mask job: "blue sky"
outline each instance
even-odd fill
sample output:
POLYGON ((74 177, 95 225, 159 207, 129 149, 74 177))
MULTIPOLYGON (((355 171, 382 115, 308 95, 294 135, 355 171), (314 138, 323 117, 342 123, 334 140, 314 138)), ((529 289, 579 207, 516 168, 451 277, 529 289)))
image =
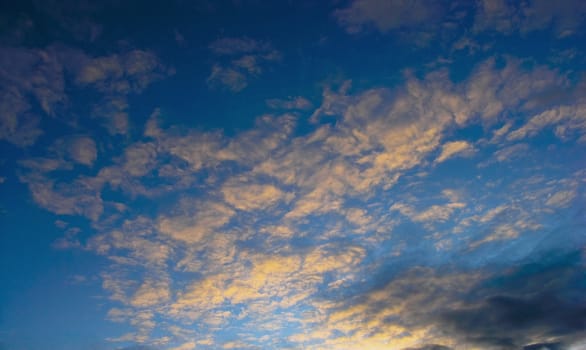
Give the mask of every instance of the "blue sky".
POLYGON ((576 0, 472 1, 412 0, 324 1, 24 1, 1 4, 0 21, 0 350, 385 349, 436 350, 469 349, 577 350, 586 348, 586 190, 586 4, 576 0))

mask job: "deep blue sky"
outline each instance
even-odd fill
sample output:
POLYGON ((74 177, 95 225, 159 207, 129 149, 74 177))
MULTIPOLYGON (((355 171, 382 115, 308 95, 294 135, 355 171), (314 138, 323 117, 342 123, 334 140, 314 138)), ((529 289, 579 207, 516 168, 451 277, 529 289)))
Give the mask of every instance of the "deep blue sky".
POLYGON ((0 350, 382 349, 518 349, 577 350, 586 348, 586 188, 586 4, 577 0, 472 1, 414 0, 324 1, 14 1, 0 6, 0 350))

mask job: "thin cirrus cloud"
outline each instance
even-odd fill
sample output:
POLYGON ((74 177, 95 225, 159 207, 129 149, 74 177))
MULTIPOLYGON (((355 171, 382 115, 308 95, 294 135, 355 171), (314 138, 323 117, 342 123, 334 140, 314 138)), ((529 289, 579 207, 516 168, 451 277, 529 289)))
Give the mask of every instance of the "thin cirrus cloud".
MULTIPOLYGON (((54 250, 37 256, 44 268, 17 269, 23 258, 5 250, 11 294, 0 293, 0 302, 17 306, 22 316, 8 306, 5 318, 11 332, 0 332, 0 342, 16 349, 42 349, 35 338, 40 323, 55 333, 54 348, 186 350, 197 349, 392 349, 407 350, 496 349, 579 349, 585 342, 583 218, 586 173, 582 159, 586 134, 583 67, 577 55, 561 58, 557 50, 583 50, 571 40, 581 35, 581 4, 570 14, 570 0, 555 6, 536 0, 518 4, 506 1, 446 2, 357 0, 341 4, 292 6, 281 20, 255 24, 256 31, 234 20, 201 32, 180 17, 166 31, 154 24, 139 35, 131 31, 115 43, 116 26, 105 26, 85 46, 75 37, 40 46, 23 34, 1 45, 4 66, 0 70, 0 139, 7 152, 0 190, 21 195, 5 212, 10 233, 1 237, 17 252, 54 250), (298 15, 328 29, 328 40, 317 40, 312 30, 299 29, 276 35, 298 15), (528 45, 511 45, 534 35, 550 39, 555 50, 527 57, 528 45), (52 314, 58 306, 70 329, 37 315, 52 314), (69 332, 99 339, 97 345, 65 337, 69 332), (53 274, 35 282, 50 267, 67 282, 67 291, 53 274), (30 331, 23 332, 19 319, 30 319, 30 331), (190 49, 196 43, 205 48, 201 56, 190 49), (23 305, 30 304, 39 310, 32 316, 23 305), (36 215, 31 221, 20 213, 36 215)), ((156 10, 214 17, 225 8, 258 11, 261 5, 226 4, 187 6, 174 3, 156 10)))

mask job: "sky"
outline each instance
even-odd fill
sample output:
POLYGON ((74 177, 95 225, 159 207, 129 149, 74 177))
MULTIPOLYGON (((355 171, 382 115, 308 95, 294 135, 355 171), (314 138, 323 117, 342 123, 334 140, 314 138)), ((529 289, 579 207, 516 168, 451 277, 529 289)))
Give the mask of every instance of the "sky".
POLYGON ((1 2, 0 16, 0 350, 386 349, 409 350, 585 350, 586 338, 586 2, 579 0, 491 0, 155 1, 23 0, 1 2))

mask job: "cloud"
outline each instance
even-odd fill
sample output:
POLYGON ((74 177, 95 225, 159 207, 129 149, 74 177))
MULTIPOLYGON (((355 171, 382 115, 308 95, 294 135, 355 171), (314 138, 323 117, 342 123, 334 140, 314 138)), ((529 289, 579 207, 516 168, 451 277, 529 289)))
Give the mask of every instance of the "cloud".
POLYGON ((191 350, 196 348, 196 343, 192 341, 183 344, 176 347, 171 348, 168 350, 191 350))
POLYGON ((475 21, 475 26, 477 30, 484 29, 492 29, 503 33, 511 32, 514 26, 513 20, 515 9, 505 1, 501 0, 481 0, 479 3, 475 21))
MULTIPOLYGON (((577 33, 583 26, 582 18, 586 12, 586 7, 582 2, 575 0, 564 0, 554 5, 546 0, 531 0, 520 3, 503 0, 481 0, 473 2, 453 4, 443 1, 416 1, 394 0, 390 1, 372 0, 359 0, 351 2, 347 7, 335 10, 333 15, 341 26, 349 33, 358 33, 369 27, 373 27, 382 33, 394 32, 398 33, 410 31, 415 32, 419 31, 421 36, 433 36, 439 31, 450 33, 449 29, 455 27, 454 23, 459 22, 457 27, 468 29, 477 34, 484 32, 495 32, 506 35, 518 35, 525 36, 531 32, 547 30, 558 38, 568 37, 577 33), (463 24, 462 17, 471 20, 471 25, 463 24)), ((442 35, 443 40, 453 37, 453 35, 442 35)))
POLYGON ((569 205, 576 196, 576 192, 574 191, 560 191, 553 194, 547 199, 546 204, 547 205, 557 207, 565 207, 569 205))
POLYGON ((256 75, 261 73, 263 71, 259 65, 258 58, 253 55, 246 55, 232 61, 232 64, 236 67, 242 69, 251 75, 256 75))
POLYGON ((19 163, 23 168, 29 169, 36 173, 44 173, 51 172, 57 170, 70 170, 72 167, 70 163, 65 160, 61 158, 32 158, 28 159, 22 159, 19 163))
POLYGON ((43 132, 39 127, 41 116, 55 116, 57 111, 67 100, 64 89, 63 66, 54 48, 40 49, 34 49, 2 47, 0 57, 0 97, 0 138, 19 146, 31 146, 43 132), (40 108, 39 112, 31 106, 37 103, 40 108))
POLYGON ((551 29, 554 34, 558 37, 564 37, 574 34, 583 24, 581 19, 586 12, 586 7, 582 2, 573 0, 564 0, 554 5, 550 1, 538 0, 527 1, 523 4, 501 0, 483 0, 479 2, 475 17, 474 30, 491 30, 506 34, 518 33, 525 34, 538 30, 551 29))
POLYGON ((563 344, 558 342, 551 342, 547 343, 539 343, 527 345, 523 346, 523 350, 560 350, 564 348, 563 344))
MULTIPOLYGON (((432 333, 432 328, 425 320, 442 308, 455 302, 459 296, 478 281, 479 276, 471 274, 441 274, 434 270, 423 268, 414 268, 398 276, 394 277, 379 287, 347 299, 322 306, 327 316, 312 326, 312 337, 325 347, 334 348, 345 348, 359 346, 370 348, 384 348, 391 344, 398 348, 416 347, 427 340, 441 341, 443 337, 438 333, 432 333)), ((445 342, 449 343, 451 339, 447 338, 445 342)))
POLYGON ((306 110, 310 110, 313 106, 311 102, 305 98, 301 96, 291 97, 287 99, 270 99, 266 100, 266 104, 271 108, 276 109, 283 109, 306 110))
POLYGON ((436 158, 435 162, 440 163, 444 161, 457 155, 462 156, 469 155, 474 149, 472 145, 466 141, 454 141, 452 142, 448 142, 443 144, 442 149, 440 155, 436 158))
POLYGON ((157 155, 156 146, 151 143, 135 143, 125 149, 124 158, 124 162, 122 166, 123 170, 132 176, 143 176, 150 172, 154 168, 157 163, 156 161, 157 155))
POLYGON ((212 71, 206 81, 211 86, 225 86, 229 88, 232 92, 238 92, 242 90, 248 86, 247 77, 242 71, 233 68, 225 67, 216 64, 212 67, 212 71))
POLYGON ((174 70, 164 65, 153 52, 141 50, 132 50, 125 52, 102 56, 92 57, 81 51, 70 49, 63 49, 61 55, 64 63, 74 76, 75 84, 82 87, 90 87, 101 93, 101 101, 93 106, 92 116, 103 119, 110 134, 127 134, 129 127, 128 107, 127 96, 140 93, 153 83, 174 74, 174 70))
POLYGON ((82 53, 75 53, 71 55, 71 67, 75 73, 75 79, 78 84, 83 85, 90 85, 95 87, 101 92, 113 94, 127 94, 132 92, 136 93, 140 92, 153 82, 161 79, 173 72, 162 64, 156 55, 149 51, 137 50, 132 50, 121 54, 113 54, 108 56, 90 57, 82 53))
POLYGON ((21 147, 32 145, 43 132, 40 126, 40 118, 29 112, 30 106, 23 97, 17 92, 2 91, 0 97, 0 140, 4 140, 21 147))
POLYGON ((354 2, 347 8, 339 9, 334 12, 334 15, 342 26, 350 33, 354 33, 360 31, 364 25, 373 24, 380 32, 387 32, 393 29, 414 27, 423 24, 435 19, 437 14, 440 10, 437 1, 416 1, 394 0, 389 1, 373 0, 359 0, 354 2))
POLYGON ((446 310, 441 314, 439 321, 446 330, 452 331, 466 339, 466 341, 483 346, 494 346, 506 349, 516 349, 536 343, 545 343, 547 339, 555 339, 559 342, 573 343, 580 335, 586 323, 586 310, 574 296, 579 295, 579 286, 574 279, 577 272, 576 268, 580 263, 579 252, 565 252, 553 255, 548 263, 541 262, 538 256, 534 256, 532 260, 510 273, 493 277, 497 284, 488 283, 487 290, 478 289, 473 292, 483 299, 478 303, 446 310), (507 294, 502 296, 501 291, 507 294))
MULTIPOLYGON (((103 26, 97 19, 98 16, 104 13, 107 8, 106 3, 94 4, 80 4, 74 1, 48 1, 44 2, 36 2, 31 5, 31 12, 26 13, 31 17, 29 31, 36 34, 41 31, 44 31, 48 37, 58 38, 62 41, 73 41, 79 44, 86 44, 93 43, 100 38, 103 30, 103 26), (47 22, 46 29, 37 23, 40 18, 47 22)), ((27 41, 23 40, 19 43, 24 43, 27 41)))
POLYGON ((118 350, 158 350, 154 347, 145 345, 133 345, 132 346, 121 348, 116 349, 118 350))
POLYGON ((466 204, 459 202, 452 202, 442 205, 433 205, 419 212, 409 205, 401 203, 396 203, 391 206, 390 211, 399 211, 403 215, 407 216, 415 222, 420 222, 427 223, 437 221, 446 222, 456 210, 464 208, 466 204))
POLYGON ((54 213, 62 215, 82 215, 94 221, 98 220, 103 212, 104 208, 100 193, 83 181, 76 181, 67 185, 63 183, 56 183, 52 180, 47 179, 37 175, 26 176, 21 177, 21 181, 27 183, 34 200, 38 205, 54 213))
POLYGON ((347 220, 352 223, 358 226, 362 226, 362 227, 366 226, 371 222, 372 218, 368 216, 365 210, 358 208, 351 208, 347 210, 346 215, 347 220))
POLYGON ((93 139, 89 137, 83 136, 85 137, 79 137, 74 139, 69 147, 69 152, 72 159, 78 163, 83 165, 92 166, 97 157, 97 150, 96 145, 93 139))
POLYGON ((452 348, 446 346, 434 344, 429 344, 421 347, 411 348, 407 348, 403 350, 451 350, 452 348))
POLYGON ((167 281, 160 281, 146 280, 139 288, 135 293, 131 300, 130 299, 130 304, 136 307, 142 307, 140 308, 156 305, 169 300, 171 295, 169 285, 167 281))
POLYGON ((508 349, 531 348, 539 343, 552 346, 564 344, 564 348, 578 341, 586 320, 586 310, 580 304, 580 286, 575 279, 580 258, 577 252, 554 255, 553 261, 544 262, 541 256, 534 256, 517 268, 506 272, 469 274, 465 272, 453 273, 440 272, 441 268, 434 269, 414 268, 398 275, 386 277, 388 281, 372 289, 339 302, 321 305, 328 317, 316 319, 309 334, 292 340, 306 342, 319 340, 324 347, 339 348, 357 345, 364 345, 374 348, 392 345, 400 348, 415 349, 448 349, 464 347, 472 347, 508 349), (421 346, 431 342, 442 344, 421 346))
POLYGON ((116 96, 112 96, 106 97, 100 101, 100 103, 94 105, 92 112, 92 116, 104 120, 106 128, 111 135, 121 134, 123 135, 127 133, 129 129, 129 118, 127 110, 129 106, 128 104, 127 97, 118 95, 116 96))
POLYGON ((263 67, 270 62, 280 60, 281 56, 280 52, 272 48, 272 45, 268 42, 257 41, 246 37, 240 38, 225 37, 217 40, 210 44, 209 48, 217 57, 222 63, 214 63, 211 72, 206 81, 210 87, 225 87, 234 92, 239 92, 248 86, 250 78, 257 77, 263 72, 263 67))
MULTIPOLYGON (((98 253, 109 265, 100 274, 110 310, 108 318, 135 328, 111 340, 175 347, 235 346, 269 348, 382 348, 389 347, 435 349, 459 348, 459 344, 482 343, 482 330, 470 329, 471 339, 463 331, 463 321, 479 317, 490 328, 508 312, 526 304, 536 308, 549 302, 565 313, 573 303, 562 291, 552 298, 512 286, 487 290, 512 270, 501 267, 539 249, 548 236, 544 230, 553 226, 563 209, 582 194, 583 174, 551 173, 547 163, 538 168, 519 167, 518 174, 505 173, 497 179, 488 176, 502 164, 494 162, 480 169, 466 164, 492 157, 510 157, 505 150, 516 145, 506 136, 552 105, 528 104, 553 86, 569 84, 556 72, 540 66, 525 69, 520 61, 509 57, 497 65, 493 58, 476 66, 467 78, 454 82, 442 68, 418 77, 406 73, 403 85, 395 88, 369 88, 352 94, 348 82, 338 89, 326 88, 309 124, 299 113, 261 114, 251 128, 231 134, 165 125, 165 110, 155 110, 136 140, 129 134, 120 148, 100 141, 100 162, 92 152, 73 156, 67 147, 50 146, 47 156, 20 161, 21 181, 29 185, 34 201, 48 210, 61 215, 88 216, 94 233, 67 236, 81 248, 98 253), (440 176, 434 162, 449 160, 469 171, 478 171, 477 177, 440 176), (481 124, 494 139, 459 141, 453 136, 481 124), (216 340, 224 332, 237 335, 244 345, 216 340), (469 163, 454 159, 472 149, 477 149, 469 163), (75 162, 97 166, 74 174, 75 162), (513 118, 508 111, 519 111, 520 116, 513 118)), ((517 346, 556 341, 537 335, 550 321, 536 321, 527 327, 531 334, 517 346)), ((576 232, 559 234, 569 246, 582 241, 576 232)), ((297 103, 297 98, 286 98, 273 103, 278 109, 297 103)), ((555 334, 563 344, 573 342, 573 333, 555 334)), ((243 52, 217 54, 233 62, 243 52)), ((107 69, 105 75, 87 87, 115 77, 107 69)), ((549 284, 557 274, 551 273, 540 284, 549 284)), ((515 280, 529 281, 520 274, 515 280)), ((237 66, 248 74, 246 66, 237 66)))
POLYGON ((497 161, 501 162, 510 161, 515 158, 521 157, 530 147, 526 144, 521 143, 505 147, 495 152, 494 155, 497 161))
POLYGON ((201 320, 210 325, 225 324, 232 315, 224 311, 227 304, 241 308, 247 313, 258 314, 253 322, 258 327, 265 317, 269 328, 271 323, 283 321, 275 313, 302 305, 310 296, 318 291, 317 287, 322 282, 326 274, 343 275, 358 264, 364 256, 363 250, 357 247, 350 247, 338 252, 321 249, 314 249, 304 254, 280 255, 272 254, 243 254, 238 261, 226 266, 217 274, 213 274, 193 283, 181 293, 171 308, 170 314, 174 317, 182 319, 201 320), (212 311, 222 313, 220 320, 208 317, 212 311))
POLYGON ((219 55, 236 55, 252 53, 259 52, 265 52, 273 50, 270 44, 265 42, 261 42, 250 38, 245 37, 241 38, 227 37, 226 38, 222 38, 215 41, 210 44, 209 47, 212 52, 219 55))
POLYGON ((64 91, 64 86, 63 65, 54 47, 50 47, 46 49, 9 48, 2 48, 3 56, 2 68, 0 74, 2 82, 1 85, 3 89, 17 89, 22 95, 30 93, 40 106, 42 111, 48 115, 54 116, 56 108, 67 100, 64 91))
POLYGON ((586 133, 586 105, 579 100, 573 105, 567 105, 557 106, 551 109, 542 112, 530 118, 526 124, 517 129, 510 132, 507 136, 508 141, 515 141, 534 136, 549 126, 555 126, 554 131, 555 135, 561 139, 565 140, 575 135, 583 138, 586 133))
POLYGON ((184 201, 179 207, 185 214, 174 216, 163 216, 158 219, 157 227, 160 232, 174 239, 190 243, 196 243, 205 239, 223 226, 228 223, 231 218, 235 213, 233 210, 223 204, 210 202, 206 203, 195 203, 188 201, 184 201))
POLYGON ((459 332, 464 333, 471 342, 513 349, 518 348, 519 342, 529 341, 524 333, 534 332, 540 332, 542 337, 557 336, 581 331, 585 325, 586 309, 564 302, 556 297, 544 295, 539 295, 531 298, 520 298, 504 296, 493 296, 485 300, 481 306, 470 310, 454 311, 444 314, 442 318, 448 328, 453 327, 459 332), (520 335, 514 335, 517 331, 520 335))
POLYGON ((172 69, 165 67, 153 53, 148 51, 133 50, 120 54, 92 57, 79 50, 57 45, 33 49, 3 47, 0 74, 0 139, 22 147, 33 145, 43 132, 40 122, 47 117, 53 118, 66 125, 79 126, 78 118, 72 118, 70 111, 72 104, 65 91, 76 85, 93 88, 103 95, 101 103, 95 105, 92 115, 106 120, 108 128, 112 134, 126 134, 129 126, 126 97, 129 94, 138 94, 155 81, 160 80, 173 73, 172 69), (74 79, 68 79, 71 74, 74 79))
POLYGON ((278 188, 272 185, 252 184, 235 180, 227 183, 223 186, 222 191, 225 201, 229 204, 238 209, 247 211, 254 210, 263 209, 273 205, 284 199, 290 198, 291 200, 292 196, 282 191, 278 188))
POLYGON ((227 145, 223 148, 217 150, 217 152, 210 155, 220 161, 235 161, 248 167, 251 167, 265 160, 273 155, 280 150, 286 148, 289 143, 297 125, 297 117, 291 114, 286 113, 281 115, 262 115, 255 120, 254 128, 243 132, 228 141, 227 145))

